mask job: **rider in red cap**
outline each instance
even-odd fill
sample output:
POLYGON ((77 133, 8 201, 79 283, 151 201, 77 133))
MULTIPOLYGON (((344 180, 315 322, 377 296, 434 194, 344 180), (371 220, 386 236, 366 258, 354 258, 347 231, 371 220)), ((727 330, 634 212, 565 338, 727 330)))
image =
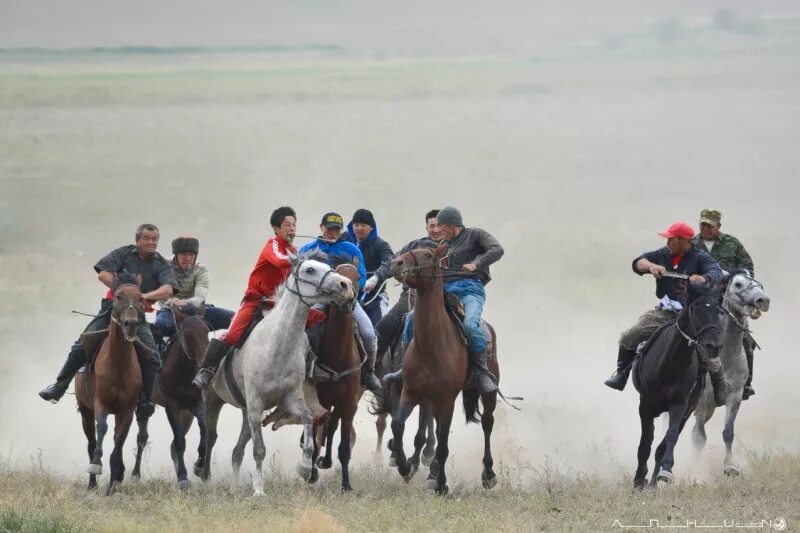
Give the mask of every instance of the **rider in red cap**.
MULTIPOLYGON (((616 371, 605 381, 606 385, 617 390, 624 390, 638 345, 648 340, 653 333, 661 327, 675 320, 684 302, 683 280, 662 275, 668 272, 678 273, 688 275, 690 283, 721 283, 723 276, 723 272, 716 260, 709 254, 694 247, 692 241, 695 234, 694 229, 686 222, 676 222, 658 235, 667 239, 666 246, 643 254, 635 258, 632 263, 633 270, 637 275, 652 274, 656 279, 656 295, 659 301, 655 308, 646 311, 632 327, 622 333, 619 340, 619 347, 616 371)), ((724 403, 728 388, 722 371, 711 375, 717 406, 724 403)))

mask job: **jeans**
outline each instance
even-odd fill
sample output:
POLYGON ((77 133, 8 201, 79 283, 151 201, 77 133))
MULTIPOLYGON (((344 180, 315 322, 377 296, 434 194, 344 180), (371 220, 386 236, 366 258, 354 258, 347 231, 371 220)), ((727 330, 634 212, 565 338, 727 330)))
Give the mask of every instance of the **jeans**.
MULTIPOLYGON (((445 283, 444 288, 445 293, 458 295, 465 312, 464 324, 467 335, 468 347, 471 352, 481 353, 486 349, 488 342, 481 328, 481 317, 486 298, 485 292, 482 282, 476 279, 462 279, 445 283)), ((408 345, 413 337, 413 310, 407 316, 403 334, 403 342, 408 345)))
POLYGON ((377 350, 377 336, 373 324, 367 314, 359 302, 356 306, 353 312, 354 317, 359 333, 364 344, 364 347, 368 354, 375 354, 377 350))
MULTIPOLYGON (((230 325, 234 312, 226 309, 208 305, 203 319, 208 323, 212 330, 227 329, 230 325)), ((165 337, 173 336, 176 331, 176 327, 172 310, 166 309, 159 309, 155 318, 155 324, 165 337)))

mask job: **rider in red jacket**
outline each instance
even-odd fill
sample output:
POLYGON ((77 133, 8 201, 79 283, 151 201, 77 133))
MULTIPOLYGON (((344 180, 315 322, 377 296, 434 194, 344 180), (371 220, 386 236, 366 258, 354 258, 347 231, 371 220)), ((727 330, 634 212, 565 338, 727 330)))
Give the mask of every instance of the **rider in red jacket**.
MULTIPOLYGON (((193 382, 198 388, 206 388, 211 381, 218 366, 228 349, 236 344, 247 329, 258 310, 262 299, 273 297, 278 286, 289 277, 291 266, 288 253, 297 254, 292 244, 296 231, 296 213, 291 207, 280 207, 273 212, 270 218, 270 223, 275 234, 265 245, 248 280, 248 285, 240 307, 232 320, 230 327, 223 339, 211 339, 201 367, 193 382)), ((274 304, 270 302, 264 302, 265 308, 270 309, 274 304)))

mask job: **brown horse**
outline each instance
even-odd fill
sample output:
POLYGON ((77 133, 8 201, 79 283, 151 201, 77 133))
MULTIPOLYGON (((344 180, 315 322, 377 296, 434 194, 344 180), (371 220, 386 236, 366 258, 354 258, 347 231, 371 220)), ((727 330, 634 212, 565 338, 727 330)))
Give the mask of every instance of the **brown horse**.
POLYGON ((88 357, 92 356, 98 340, 106 335, 88 373, 78 373, 75 384, 76 397, 88 443, 90 463, 87 471, 90 475, 89 489, 97 489, 97 476, 102 473, 103 442, 108 428, 107 417, 115 414, 114 446, 110 459, 111 472, 107 495, 112 493, 116 484, 121 483, 124 476, 123 447, 132 422, 142 384, 139 360, 134 343, 138 340, 136 334, 138 326, 144 319, 145 304, 138 286, 131 283, 120 283, 121 277, 115 284, 111 315, 111 324, 108 331, 93 332, 82 337, 88 357))
MULTIPOLYGON (((153 398, 156 403, 164 407, 173 435, 171 453, 178 480, 178 487, 182 490, 187 490, 190 486, 184 459, 186 444, 185 438, 196 416, 200 430, 200 443, 198 449, 198 458, 194 465, 194 473, 199 476, 203 468, 205 457, 205 431, 202 407, 202 391, 191 384, 209 344, 208 337, 209 328, 201 316, 188 316, 177 310, 173 310, 178 329, 164 351, 163 364, 159 379, 154 386, 153 398)), ((148 418, 137 418, 138 427, 136 463, 132 473, 133 478, 139 478, 142 456, 148 440, 148 418)))
MULTIPOLYGON (((447 268, 446 245, 441 245, 435 250, 421 248, 402 255, 392 262, 392 274, 418 291, 413 327, 415 335, 404 357, 403 384, 399 407, 392 420, 393 444, 398 472, 408 481, 419 466, 407 460, 403 448, 403 435, 407 418, 418 404, 427 400, 437 424, 437 442, 436 455, 430 469, 436 473, 436 494, 443 495, 449 491, 446 483, 445 466, 449 452, 448 443, 455 401, 461 391, 467 422, 482 422, 485 448, 483 462, 482 483, 485 488, 492 488, 496 483, 490 441, 494 420, 493 412, 496 406, 497 390, 481 398, 470 378, 467 349, 456 326, 446 311, 443 286, 442 269, 447 268), (479 409, 479 398, 483 404, 483 414, 479 409)), ((496 356, 496 336, 492 328, 487 368, 499 379, 499 368, 496 356)), ((424 439, 415 439, 415 447, 422 447, 424 439)))
MULTIPOLYGON (((341 440, 338 449, 338 456, 342 469, 342 490, 347 491, 352 490, 349 474, 349 464, 352 448, 355 442, 353 422, 363 390, 360 384, 361 357, 354 336, 354 321, 351 307, 331 304, 325 333, 322 344, 322 353, 318 356, 316 376, 324 376, 317 382, 317 391, 321 405, 330 411, 330 417, 324 425, 316 421, 314 435, 324 428, 324 437, 327 447, 325 457, 319 457, 320 449, 318 439, 315 438, 314 455, 314 465, 309 483, 315 483, 318 478, 317 468, 328 469, 332 467, 332 450, 333 438, 337 428, 341 422, 341 440)), ((341 264, 334 270, 352 281, 354 287, 358 285, 359 276, 357 268, 351 264, 341 264)))

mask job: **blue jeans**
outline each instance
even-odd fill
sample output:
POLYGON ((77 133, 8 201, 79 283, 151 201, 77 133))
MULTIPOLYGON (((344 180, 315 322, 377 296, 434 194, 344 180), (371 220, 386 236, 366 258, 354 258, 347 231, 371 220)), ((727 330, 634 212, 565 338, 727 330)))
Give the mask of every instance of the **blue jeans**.
MULTIPOLYGON (((478 279, 462 279, 445 283, 444 291, 449 294, 454 294, 458 296, 465 310, 464 326, 467 332, 468 347, 471 352, 483 352, 486 348, 488 343, 481 328, 481 316, 486 297, 483 285, 478 279)), ((406 345, 410 343, 413 337, 413 310, 407 316, 403 334, 403 341, 406 345)))
MULTIPOLYGON (((234 315, 234 312, 223 308, 219 308, 212 305, 207 305, 204 320, 208 323, 212 330, 227 329, 234 315)), ((169 309, 158 309, 155 319, 155 324, 164 336, 171 337, 176 331, 176 327, 173 314, 169 309)))

